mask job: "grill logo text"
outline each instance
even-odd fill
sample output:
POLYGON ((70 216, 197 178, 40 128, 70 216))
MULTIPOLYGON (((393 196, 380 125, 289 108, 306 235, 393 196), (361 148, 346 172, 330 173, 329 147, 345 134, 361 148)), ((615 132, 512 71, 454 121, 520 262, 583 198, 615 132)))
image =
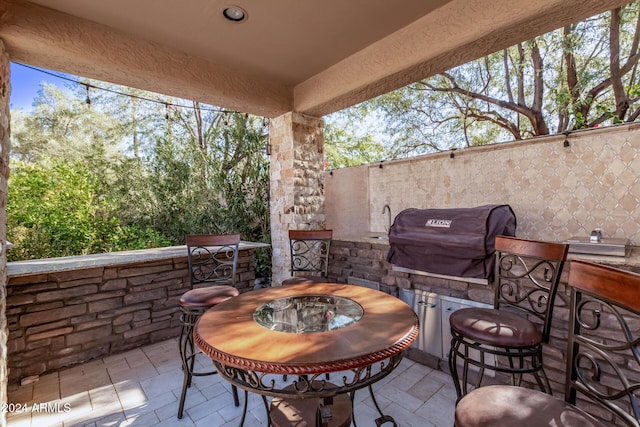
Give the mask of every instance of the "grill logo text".
POLYGON ((428 219, 426 223, 425 224, 426 227, 437 227, 450 228, 452 221, 453 220, 439 219, 428 219))

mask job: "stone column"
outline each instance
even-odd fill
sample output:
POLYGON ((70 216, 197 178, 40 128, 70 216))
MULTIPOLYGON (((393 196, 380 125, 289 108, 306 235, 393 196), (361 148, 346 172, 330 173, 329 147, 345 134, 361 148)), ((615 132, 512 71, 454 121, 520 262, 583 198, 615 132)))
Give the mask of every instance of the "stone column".
POLYGON ((290 259, 288 233, 289 229, 310 230, 325 229, 324 190, 324 123, 323 119, 306 116, 292 111, 270 121, 270 129, 269 142, 271 150, 270 173, 270 186, 271 238, 273 261, 273 286, 280 285, 281 281, 289 276, 290 259))
MULTIPOLYGON (((10 138, 10 60, 2 41, 0 39, 0 402, 7 402, 7 349, 8 327, 6 319, 6 287, 7 283, 6 266, 7 261, 6 254, 6 206, 8 189, 10 138)), ((6 415, 4 411, 0 417, 0 426, 6 426, 6 415)))

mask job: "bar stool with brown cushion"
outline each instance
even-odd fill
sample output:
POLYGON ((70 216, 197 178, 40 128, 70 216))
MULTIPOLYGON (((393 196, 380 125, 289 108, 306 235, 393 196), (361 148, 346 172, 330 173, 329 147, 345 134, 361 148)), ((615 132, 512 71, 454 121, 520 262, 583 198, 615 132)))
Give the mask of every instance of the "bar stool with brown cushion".
MULTIPOLYGON (((201 352, 196 350, 193 339, 193 329, 198 319, 206 310, 239 294, 235 284, 237 262, 240 238, 239 234, 229 235, 187 235, 186 242, 188 253, 188 261, 191 290, 184 293, 180 299, 180 305, 182 329, 179 341, 179 347, 184 376, 177 417, 182 419, 187 389, 191 386, 192 376, 199 376, 212 375, 218 372, 214 369, 207 371, 195 371, 195 364, 196 358, 201 352)), ((239 406, 239 400, 236 387, 233 386, 234 405, 239 406)))
POLYGON ((640 389, 640 356, 638 352, 640 337, 640 275, 630 272, 581 261, 572 261, 568 279, 571 292, 569 327, 566 355, 565 388, 564 401, 533 389, 508 385, 490 385, 473 390, 459 401, 455 413, 455 427, 493 427, 508 426, 529 427, 552 426, 600 426, 623 425, 636 427, 640 425, 640 407, 637 394, 640 389))
POLYGON ((300 284, 307 283, 323 283, 328 281, 328 267, 329 255, 332 238, 332 230, 289 230, 291 266, 291 273, 292 277, 283 281, 282 285, 300 284))
POLYGON ((449 318, 452 336, 451 350, 449 354, 449 367, 459 400, 468 390, 470 365, 476 368, 474 387, 480 387, 486 369, 510 374, 514 385, 520 385, 523 374, 532 374, 541 390, 551 394, 551 388, 542 363, 542 344, 548 342, 555 296, 568 250, 568 245, 558 243, 535 241, 497 235, 495 242, 497 255, 494 279, 495 293, 494 308, 466 308, 455 311, 449 318), (458 372, 460 361, 462 365, 462 376, 458 372))

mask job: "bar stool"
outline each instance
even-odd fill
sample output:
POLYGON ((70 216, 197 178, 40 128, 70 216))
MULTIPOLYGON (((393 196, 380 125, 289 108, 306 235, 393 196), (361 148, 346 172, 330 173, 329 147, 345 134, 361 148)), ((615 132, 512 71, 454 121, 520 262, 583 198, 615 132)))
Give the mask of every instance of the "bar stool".
POLYGON ((640 425, 640 405, 638 401, 637 391, 640 387, 640 359, 638 355, 640 312, 640 274, 582 261, 571 261, 568 283, 571 295, 567 342, 564 401, 533 389, 508 385, 491 385, 473 390, 459 401, 455 413, 455 427, 484 427, 507 426, 531 427, 546 426, 574 426, 587 427, 621 425, 636 427, 640 425))
MULTIPOLYGON (((281 285, 297 285, 301 284, 324 283, 328 282, 328 265, 330 249, 332 238, 332 230, 289 230, 290 256, 290 265, 291 277, 282 281, 281 285)), ((327 380, 330 378, 328 373, 325 375, 327 380)), ((286 382, 287 375, 282 376, 286 382)))
POLYGON ((514 385, 520 385, 523 374, 532 374, 541 390, 551 394, 551 388, 542 363, 542 343, 548 342, 555 297, 569 246, 565 244, 519 239, 497 235, 495 242, 497 254, 496 260, 494 308, 466 308, 455 311, 449 318, 452 336, 451 349, 449 356, 449 367, 459 401, 461 397, 467 394, 469 367, 474 365, 478 370, 474 388, 480 387, 486 369, 510 374, 514 385), (462 360, 462 379, 458 373, 458 360, 462 360))
POLYGON ((323 283, 328 281, 328 264, 331 241, 332 241, 332 230, 289 230, 290 252, 291 265, 290 263, 291 278, 282 281, 282 285, 300 284, 309 283, 323 283))
MULTIPOLYGON (((179 349, 184 377, 177 417, 182 419, 187 389, 191 386, 192 376, 199 376, 212 375, 218 373, 215 369, 208 371, 195 371, 195 364, 196 358, 201 352, 196 350, 193 338, 193 330, 198 319, 206 310, 235 296, 239 295, 239 291, 235 287, 236 268, 240 238, 239 234, 231 235, 187 235, 186 240, 191 290, 184 293, 179 300, 180 307, 182 328, 179 340, 179 349)), ((239 406, 239 401, 237 389, 234 385, 232 388, 235 406, 239 406)))

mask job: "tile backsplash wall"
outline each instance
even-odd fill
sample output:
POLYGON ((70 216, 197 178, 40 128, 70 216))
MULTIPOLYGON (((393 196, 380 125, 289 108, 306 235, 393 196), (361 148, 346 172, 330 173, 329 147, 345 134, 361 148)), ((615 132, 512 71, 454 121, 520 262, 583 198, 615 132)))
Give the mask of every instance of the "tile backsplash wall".
MULTIPOLYGON (((442 208, 469 207, 487 204, 510 204, 518 219, 517 237, 549 240, 564 240, 572 236, 588 235, 595 228, 601 228, 604 237, 629 238, 634 245, 640 245, 640 123, 592 130, 574 132, 567 137, 570 147, 564 147, 565 136, 561 135, 467 149, 430 155, 372 165, 360 166, 368 168, 367 190, 362 192, 369 195, 369 231, 385 232, 388 219, 381 214, 384 205, 390 205, 393 217, 404 208, 442 208)), ((326 203, 349 203, 327 198, 326 203)))

